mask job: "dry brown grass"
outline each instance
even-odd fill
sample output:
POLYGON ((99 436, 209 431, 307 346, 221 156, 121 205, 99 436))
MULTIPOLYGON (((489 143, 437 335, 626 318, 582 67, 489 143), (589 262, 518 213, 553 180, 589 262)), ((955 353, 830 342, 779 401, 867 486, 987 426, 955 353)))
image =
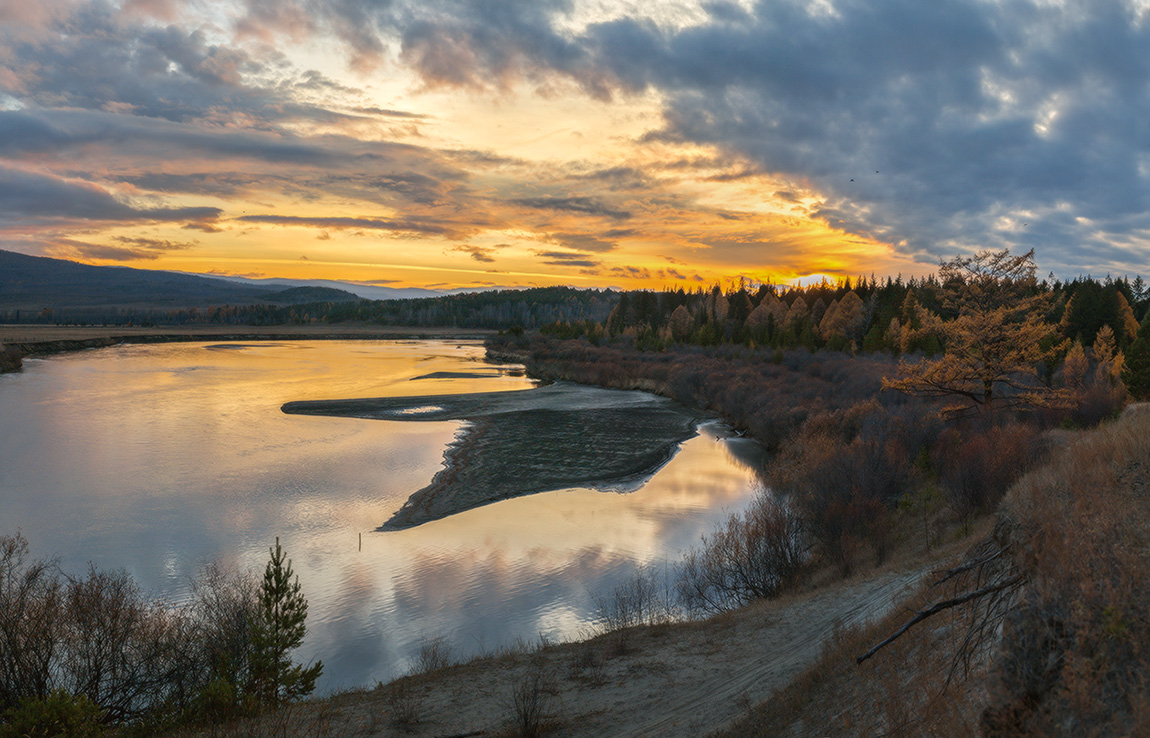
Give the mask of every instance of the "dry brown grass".
POLYGON ((1029 573, 1029 584, 1020 604, 1004 624, 1003 646, 995 661, 990 686, 990 702, 984 727, 988 735, 1150 735, 1150 594, 1150 415, 1133 414, 1084 436, 1049 465, 1021 480, 1004 503, 1002 517, 1017 526, 1017 563, 1029 573))

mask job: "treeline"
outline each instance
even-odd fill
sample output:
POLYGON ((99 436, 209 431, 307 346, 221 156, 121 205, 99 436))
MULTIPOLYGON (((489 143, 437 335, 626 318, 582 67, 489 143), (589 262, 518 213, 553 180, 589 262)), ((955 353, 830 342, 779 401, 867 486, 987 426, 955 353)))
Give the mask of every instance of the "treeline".
MULTIPOLYGON (((547 332, 559 338, 630 339, 640 348, 661 348, 671 344, 717 345, 728 343, 785 348, 852 350, 936 354, 945 350, 944 339, 937 331, 922 330, 931 315, 945 321, 955 317, 955 311, 944 303, 947 286, 934 274, 921 278, 863 278, 792 287, 762 285, 752 290, 744 286, 727 290, 715 286, 708 290, 624 291, 602 326, 584 324, 548 326, 547 332)), ((1058 325, 1065 336, 1091 346, 1102 326, 1109 324, 1122 349, 1135 339, 1139 325, 1150 309, 1150 292, 1143 280, 1079 278, 1069 281, 1044 281, 1033 284, 1032 292, 1051 296, 1049 321, 1058 325)))
POLYGON ((618 300, 619 293, 611 290, 585 289, 581 290, 568 287, 537 288, 466 293, 437 297, 404 300, 366 301, 331 306, 323 315, 322 321, 332 323, 356 321, 390 325, 437 326, 502 329, 518 326, 529 330, 556 323, 600 322, 606 319, 618 300))
POLYGON ((609 290, 579 290, 566 286, 468 293, 416 299, 322 301, 296 305, 249 304, 166 309, 111 308, 107 307, 48 309, 35 312, 15 310, 0 311, 0 323, 99 325, 245 325, 328 324, 351 322, 404 326, 508 329, 516 326, 532 330, 550 324, 595 324, 605 320, 617 302, 620 293, 609 290))

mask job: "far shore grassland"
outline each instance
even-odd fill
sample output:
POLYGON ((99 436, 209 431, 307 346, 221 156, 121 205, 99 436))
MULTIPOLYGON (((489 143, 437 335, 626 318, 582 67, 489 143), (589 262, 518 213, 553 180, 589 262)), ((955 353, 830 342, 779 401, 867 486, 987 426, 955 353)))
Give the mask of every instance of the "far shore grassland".
POLYGON ((273 325, 269 326, 237 325, 123 326, 82 326, 27 324, 0 324, 0 373, 19 370, 25 356, 41 356, 128 343, 148 343, 214 341, 351 340, 456 339, 480 340, 496 332, 491 330, 445 327, 421 327, 381 326, 377 324, 342 323, 334 324, 273 325))
POLYGON ((0 324, 0 345, 40 345, 63 341, 110 340, 120 342, 159 340, 225 340, 233 336, 238 340, 281 340, 286 337, 309 340, 352 340, 359 339, 378 340, 424 338, 481 338, 495 334, 494 330, 470 328, 412 326, 381 326, 376 323, 348 323, 335 324, 229 325, 222 324, 134 326, 89 326, 26 324, 0 324))

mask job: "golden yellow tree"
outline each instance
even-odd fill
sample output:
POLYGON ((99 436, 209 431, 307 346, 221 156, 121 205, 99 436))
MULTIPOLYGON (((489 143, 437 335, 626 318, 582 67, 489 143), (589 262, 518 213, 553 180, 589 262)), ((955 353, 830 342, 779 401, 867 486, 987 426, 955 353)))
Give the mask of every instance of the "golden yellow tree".
POLYGON ((955 317, 941 323, 946 353, 938 360, 900 361, 897 377, 885 379, 883 386, 917 396, 947 399, 944 412, 958 414, 1004 407, 1036 407, 1065 402, 1064 393, 1048 388, 1040 379, 1037 365, 1048 356, 1042 345, 1056 328, 1045 320, 1051 297, 1036 290, 1034 251, 1015 257, 1006 249, 980 252, 972 257, 958 257, 940 265, 939 275, 943 288, 943 305, 955 317))
POLYGON ((1066 389, 1080 394, 1085 384, 1085 379, 1089 369, 1089 362, 1086 356, 1084 349, 1079 341, 1075 340, 1072 344, 1063 363, 1063 384, 1066 389))
MULTIPOLYGON (((1122 382, 1121 378, 1125 358, 1122 352, 1117 350, 1114 333, 1109 325, 1103 325, 1098 332, 1092 351, 1098 364, 1096 371, 1096 380, 1105 382, 1115 388, 1122 382)), ((1123 299, 1120 294, 1119 299, 1123 299)))

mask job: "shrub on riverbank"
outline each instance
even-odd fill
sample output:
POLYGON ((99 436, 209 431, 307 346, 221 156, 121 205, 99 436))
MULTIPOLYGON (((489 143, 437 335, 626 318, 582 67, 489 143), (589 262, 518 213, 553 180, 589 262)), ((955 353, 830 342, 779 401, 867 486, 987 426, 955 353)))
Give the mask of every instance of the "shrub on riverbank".
MULTIPOLYGON (((536 335, 529 341, 499 336, 488 339, 488 350, 496 355, 510 351, 524 355, 529 376, 545 379, 558 379, 621 389, 642 389, 668 396, 686 405, 714 411, 738 429, 747 430, 768 448, 775 448, 795 433, 810 414, 848 407, 862 399, 876 397, 882 390, 882 378, 896 370, 897 362, 887 355, 854 356, 835 351, 757 351, 738 346, 704 348, 684 346, 661 352, 642 352, 626 346, 595 346, 584 340, 561 340, 536 335)), ((885 393, 883 403, 904 404, 909 400, 894 393, 885 393)))
MULTIPOLYGON (((278 640, 269 647, 260 631, 282 632, 274 614, 261 616, 261 589, 250 576, 226 573, 210 567, 194 582, 194 600, 181 608, 145 595, 127 572, 103 572, 92 567, 82 578, 64 575, 54 562, 30 559, 28 542, 19 534, 0 537, 0 736, 19 728, 20 734, 57 735, 52 726, 62 722, 94 723, 97 713, 99 725, 150 729, 188 722, 214 722, 258 709, 264 702, 280 703, 281 691, 268 695, 268 660, 282 666, 295 640, 278 640)), ((311 689, 301 689, 289 697, 301 696, 311 689)))
POLYGON ((0 373, 19 370, 22 366, 22 353, 16 349, 10 346, 0 345, 0 373))

